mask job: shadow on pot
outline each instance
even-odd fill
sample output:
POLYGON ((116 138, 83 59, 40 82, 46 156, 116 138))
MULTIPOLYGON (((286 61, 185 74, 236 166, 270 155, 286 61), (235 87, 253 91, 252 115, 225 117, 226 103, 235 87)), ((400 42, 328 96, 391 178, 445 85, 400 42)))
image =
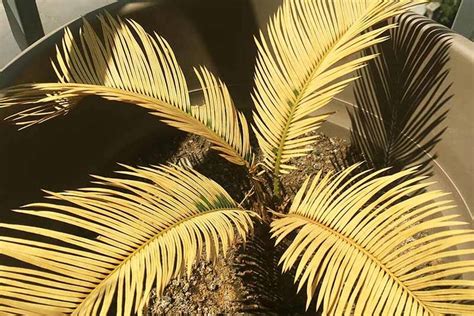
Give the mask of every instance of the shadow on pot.
POLYGON ((394 173, 414 165, 420 165, 417 175, 432 176, 432 160, 436 158, 435 145, 440 142, 446 127, 442 126, 448 112, 447 105, 452 97, 450 90, 451 84, 446 82, 449 71, 446 67, 449 60, 449 51, 451 44, 451 31, 443 26, 436 24, 425 18, 414 14, 403 14, 394 20, 400 27, 387 31, 388 40, 365 51, 364 55, 379 54, 377 58, 370 61, 366 67, 357 71, 360 79, 356 81, 354 90, 356 103, 353 111, 348 111, 352 125, 351 138, 352 144, 368 163, 368 167, 378 169, 392 167, 389 172, 394 173))

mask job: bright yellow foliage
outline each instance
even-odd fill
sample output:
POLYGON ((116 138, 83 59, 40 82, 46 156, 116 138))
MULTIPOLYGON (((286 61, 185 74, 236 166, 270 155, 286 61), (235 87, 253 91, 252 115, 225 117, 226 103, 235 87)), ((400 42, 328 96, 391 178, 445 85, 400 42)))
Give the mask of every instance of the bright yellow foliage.
POLYGON ((456 258, 474 254, 472 244, 466 249, 456 247, 474 241, 474 231, 465 223, 456 220, 457 215, 443 215, 442 212, 452 208, 451 202, 441 199, 447 194, 440 191, 430 191, 412 196, 416 192, 427 187, 430 183, 420 183, 422 176, 399 182, 417 171, 413 168, 387 176, 380 176, 385 170, 367 171, 354 175, 355 164, 336 175, 330 173, 323 177, 320 172, 312 180, 308 178, 298 192, 288 214, 272 222, 272 230, 277 243, 290 234, 296 232, 291 244, 282 256, 283 272, 296 267, 295 281, 299 280, 299 290, 306 284, 308 306, 317 290, 317 307, 322 304, 326 314, 333 315, 351 314, 362 315, 414 315, 459 314, 473 312, 472 306, 458 302, 474 299, 474 281, 452 278, 468 272, 474 272, 474 260, 456 258))
POLYGON ((81 97, 89 95, 98 95, 110 100, 116 100, 141 106, 160 117, 162 121, 184 131, 197 134, 208 139, 223 157, 238 165, 248 165, 251 160, 248 125, 244 116, 236 110, 225 85, 203 67, 195 71, 203 90, 205 104, 192 106, 185 77, 169 44, 159 35, 146 33, 142 27, 132 20, 124 21, 107 16, 99 17, 102 28, 102 38, 97 34, 86 20, 76 42, 70 30, 66 28, 61 47, 57 47, 56 60, 53 64, 59 83, 26 84, 12 87, 0 93, 0 107, 15 106, 19 104, 28 104, 33 106, 8 117, 17 124, 27 127, 67 113, 76 105, 81 97))
POLYGON ((26 206, 27 210, 16 211, 60 222, 70 224, 99 235, 96 240, 62 232, 58 230, 11 224, 0 224, 0 227, 25 233, 48 237, 50 241, 39 238, 0 237, 0 253, 32 264, 42 269, 0 266, 0 313, 35 313, 51 315, 60 313, 78 315, 105 315, 112 303, 116 304, 117 315, 141 314, 153 287, 160 294, 171 279, 180 275, 185 271, 189 274, 193 265, 199 258, 204 248, 207 260, 213 260, 220 255, 221 248, 224 256, 230 244, 239 236, 244 239, 253 227, 250 213, 240 208, 218 184, 194 171, 175 166, 161 166, 150 168, 137 168, 127 167, 130 171, 124 172, 129 178, 98 178, 104 186, 49 194, 55 203, 37 203, 26 206))

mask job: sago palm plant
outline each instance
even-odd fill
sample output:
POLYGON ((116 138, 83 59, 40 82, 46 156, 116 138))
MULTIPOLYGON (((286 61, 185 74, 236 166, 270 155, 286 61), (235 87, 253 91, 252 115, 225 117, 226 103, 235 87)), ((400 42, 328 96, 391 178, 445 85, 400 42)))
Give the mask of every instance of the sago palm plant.
POLYGON ((235 107, 225 84, 203 67, 194 69, 203 93, 203 104, 191 104, 186 80, 169 45, 158 34, 149 34, 134 21, 99 16, 101 29, 98 34, 86 20, 76 39, 67 29, 53 64, 59 82, 24 84, 1 91, 0 106, 20 108, 9 120, 25 127, 65 114, 79 106, 81 97, 95 95, 144 107, 166 124, 206 138, 223 158, 245 169, 253 186, 255 210, 246 210, 216 183, 184 164, 143 167, 124 166, 123 178, 96 177, 96 186, 59 193, 48 192, 51 202, 34 203, 16 211, 67 224, 92 232, 98 238, 89 238, 55 229, 15 224, 0 224, 9 233, 0 237, 0 253, 30 265, 0 265, 0 314, 47 314, 102 315, 112 311, 120 315, 141 314, 154 287, 159 296, 173 277, 192 273, 193 265, 201 256, 212 261, 239 239, 251 234, 255 220, 269 225, 277 244, 287 237, 291 240, 280 260, 284 272, 292 269, 299 289, 306 287, 307 306, 313 301, 327 314, 459 314, 473 312, 468 302, 474 297, 473 281, 455 277, 474 271, 474 261, 462 257, 474 253, 473 249, 456 247, 473 239, 474 233, 454 216, 442 213, 453 207, 443 192, 421 190, 428 187, 414 166, 391 174, 386 169, 357 171, 361 164, 355 164, 337 173, 309 175, 287 208, 280 176, 294 171, 293 158, 304 156, 315 139, 309 133, 317 129, 330 114, 309 115, 328 104, 333 97, 356 78, 348 76, 379 54, 354 55, 388 39, 383 34, 397 25, 380 23, 403 12, 417 1, 389 0, 293 0, 285 2, 270 21, 266 34, 259 35, 255 76, 253 128, 259 148, 252 148, 247 120, 235 107))

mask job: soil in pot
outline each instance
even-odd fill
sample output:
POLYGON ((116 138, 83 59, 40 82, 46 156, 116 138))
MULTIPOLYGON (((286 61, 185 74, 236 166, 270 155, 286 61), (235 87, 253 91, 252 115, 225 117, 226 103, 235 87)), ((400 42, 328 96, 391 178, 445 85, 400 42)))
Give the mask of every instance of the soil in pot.
MULTIPOLYGON (((284 243, 275 249, 274 241, 270 239, 267 225, 256 223, 254 233, 244 246, 240 240, 229 250, 226 257, 220 256, 214 264, 202 260, 198 262, 189 278, 185 276, 171 281, 160 298, 153 292, 146 311, 147 315, 178 314, 233 314, 242 313, 261 314, 312 315, 316 314, 314 305, 305 312, 305 290, 296 295, 296 287, 293 283, 292 273, 282 274, 277 262, 285 247, 284 243)), ((226 161, 214 151, 210 150, 210 144, 200 136, 179 134, 165 145, 149 144, 140 150, 141 154, 133 163, 139 165, 165 163, 181 163, 186 160, 197 170, 218 183, 238 202, 243 201, 243 207, 252 207, 252 198, 244 199, 251 186, 245 170, 226 161)), ((298 171, 282 177, 282 184, 285 189, 286 202, 290 203, 296 192, 307 176, 315 174, 322 169, 324 174, 345 164, 353 155, 348 142, 338 138, 331 138, 315 132, 316 140, 309 155, 294 160, 293 164, 297 166, 298 171)))

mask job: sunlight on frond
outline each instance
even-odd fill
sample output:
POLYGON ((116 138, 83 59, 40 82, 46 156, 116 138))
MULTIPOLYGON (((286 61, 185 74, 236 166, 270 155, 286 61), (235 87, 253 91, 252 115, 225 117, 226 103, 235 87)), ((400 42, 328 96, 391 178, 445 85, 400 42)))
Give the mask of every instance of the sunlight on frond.
POLYGON ((205 249, 206 260, 214 260, 222 250, 223 255, 238 236, 244 240, 253 227, 251 212, 243 210, 217 183, 192 170, 175 166, 137 168, 127 167, 129 171, 121 171, 130 178, 112 178, 96 177, 101 186, 60 193, 49 193, 53 203, 37 203, 25 206, 27 210, 16 211, 73 225, 97 234, 98 239, 91 239, 54 230, 13 224, 0 224, 1 228, 49 238, 45 239, 0 236, 0 248, 2 254, 42 268, 36 269, 0 265, 0 285, 1 289, 0 312, 21 314, 36 313, 49 315, 61 313, 72 313, 76 315, 92 315, 105 314, 114 303, 118 315, 141 314, 151 291, 155 286, 159 295, 170 280, 185 271, 190 274, 193 263, 197 261, 205 249))
POLYGON ((132 20, 124 21, 107 16, 99 16, 102 33, 101 38, 86 20, 75 41, 70 29, 66 29, 61 47, 57 47, 57 55, 53 67, 59 80, 59 83, 38 83, 18 85, 0 92, 0 108, 24 104, 32 106, 7 118, 20 126, 30 126, 69 112, 77 102, 69 104, 63 101, 70 99, 75 100, 86 95, 98 95, 107 99, 131 103, 145 108, 160 117, 164 122, 187 132, 195 133, 210 140, 216 149, 223 152, 222 156, 235 163, 248 166, 251 158, 248 127, 245 118, 235 108, 226 87, 203 67, 197 74, 200 79, 204 76, 203 88, 212 91, 215 95, 209 99, 209 92, 203 91, 204 98, 213 104, 203 104, 200 112, 207 114, 198 116, 191 106, 187 84, 183 73, 169 44, 157 34, 149 34, 138 24, 132 20))
POLYGON ((277 243, 287 236, 292 236, 293 241, 280 259, 284 271, 296 267, 295 281, 300 289, 306 284, 307 307, 317 291, 317 308, 322 304, 325 314, 340 315, 352 312, 356 315, 387 315, 404 314, 408 315, 457 314, 472 312, 472 306, 460 302, 474 299, 474 284, 472 280, 452 279, 464 273, 474 272, 474 260, 461 260, 459 256, 474 255, 473 248, 456 247, 474 241, 474 232, 466 223, 456 220, 457 215, 442 215, 444 211, 452 208, 451 201, 440 199, 447 194, 440 191, 431 191, 411 196, 415 192, 430 185, 418 182, 423 177, 412 177, 407 180, 399 181, 416 173, 416 167, 387 176, 379 176, 386 170, 366 171, 353 175, 358 165, 354 165, 338 174, 316 175, 312 180, 308 178, 298 192, 288 214, 272 222, 272 231, 277 243))
MULTIPOLYGON (((226 86, 222 81, 218 79, 204 67, 194 70, 201 85, 204 95, 204 105, 190 108, 192 115, 200 121, 207 125, 216 133, 216 137, 206 136, 212 143, 214 148, 220 152, 223 157, 237 164, 242 164, 242 157, 247 161, 251 161, 251 151, 248 126, 247 121, 244 115, 236 110, 229 92, 226 86), (235 157, 235 151, 239 153, 235 157), (226 142, 221 142, 222 138, 226 142)), ((197 125, 189 125, 190 132, 201 135, 206 133, 205 129, 201 134, 197 125)))
POLYGON ((286 0, 269 23, 266 36, 261 33, 258 42, 258 56, 255 74, 255 88, 253 96, 256 109, 254 113, 255 124, 254 128, 260 147, 264 154, 264 162, 268 168, 276 177, 293 169, 289 159, 305 155, 310 149, 306 146, 314 142, 314 136, 304 136, 309 132, 316 130, 329 114, 322 114, 315 116, 307 116, 323 107, 350 82, 356 78, 345 76, 362 67, 366 61, 372 59, 374 55, 364 56, 344 63, 344 58, 386 39, 378 36, 395 25, 385 26, 362 34, 363 31, 383 20, 402 12, 418 1, 404 0, 397 1, 369 0, 346 1, 348 0, 318 1, 286 0))

